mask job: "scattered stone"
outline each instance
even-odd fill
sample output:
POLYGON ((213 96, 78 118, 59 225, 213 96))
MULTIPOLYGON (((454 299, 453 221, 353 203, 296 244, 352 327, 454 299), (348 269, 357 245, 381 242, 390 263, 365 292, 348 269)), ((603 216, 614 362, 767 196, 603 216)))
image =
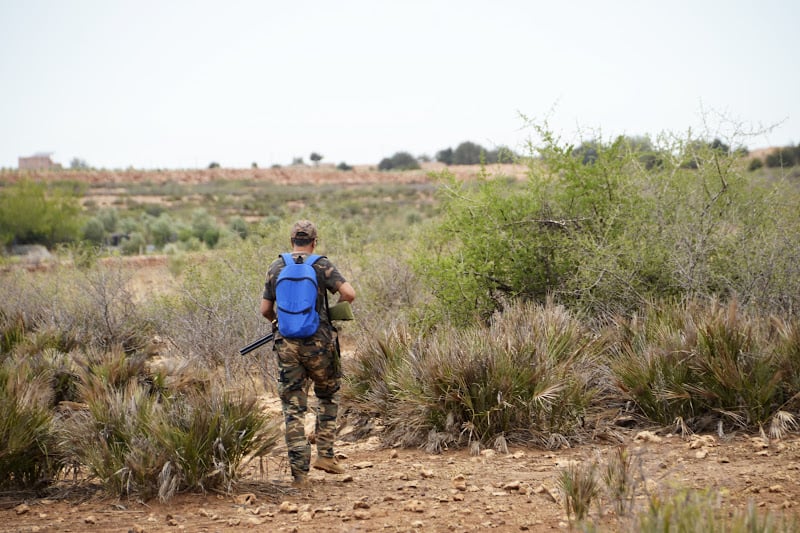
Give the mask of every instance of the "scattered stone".
POLYGON ((84 518, 84 523, 93 525, 97 523, 97 519, 95 516, 91 515, 88 516, 84 518))
POLYGON ((362 469, 371 468, 375 465, 371 462, 367 461, 362 461, 364 462, 360 462, 352 464, 351 467, 354 469, 362 469))
POLYGON ((690 441, 688 445, 689 449, 700 449, 700 448, 717 446, 717 441, 715 437, 711 435, 691 435, 690 441))
POLYGON ((555 462, 556 469, 557 468, 565 469, 569 468, 573 468, 578 467, 580 463, 578 461, 570 459, 560 459, 555 462))
POLYGON ((27 513, 32 509, 26 504, 21 504, 17 506, 14 509, 17 515, 22 515, 27 513))
POLYGON ((492 458, 497 453, 492 449, 485 449, 481 451, 480 450, 480 455, 486 458, 492 458))
POLYGON ((209 517, 212 515, 211 514, 208 510, 204 508, 200 508, 197 512, 199 516, 204 517, 209 517))
POLYGON ((279 512, 284 513, 298 513, 298 507, 295 503, 288 501, 283 501, 279 506, 279 512))
POLYGON ((453 501, 464 501, 465 497, 463 493, 457 493, 452 496, 453 501))
POLYGON ((542 495, 546 497, 552 501, 557 504, 558 500, 551 490, 546 487, 546 486, 542 484, 532 490, 534 493, 542 495))
POLYGON ((699 450, 695 453, 695 457, 698 459, 703 459, 707 458, 708 454, 708 451, 704 449, 700 450, 699 450))
POLYGON ((360 500, 353 503, 353 509, 368 509, 370 508, 370 504, 366 501, 364 500, 360 500))
POLYGON ((459 474, 452 479, 452 485, 456 490, 463 491, 467 491, 467 485, 465 476, 459 474))
POLYGON ((411 512, 421 513, 425 511, 425 505, 422 501, 416 500, 408 500, 404 505, 403 510, 411 512))
POLYGON ((639 442, 650 442, 657 443, 662 442, 663 438, 650 431, 641 431, 635 435, 633 441, 638 443, 639 442))
POLYGON ((521 458, 525 457, 525 452, 520 451, 513 453, 511 456, 511 458, 516 459, 523 459, 521 458))
POLYGON ((357 520, 367 520, 371 518, 371 513, 368 511, 364 509, 358 509, 354 511, 353 517, 357 520))
POLYGON ((343 482, 352 482, 354 481, 354 477, 350 474, 346 474, 341 480, 343 482))
POLYGON ((298 519, 301 522, 307 522, 311 521, 314 517, 314 515, 313 511, 306 511, 301 513, 298 519))
POLYGON ((726 456, 722 456, 718 458, 718 462, 721 463, 730 463, 730 459, 726 456))
POLYGON ((752 437, 750 440, 752 446, 757 449, 764 449, 769 448, 769 441, 761 437, 752 437))
POLYGON ((240 525, 241 523, 241 519, 239 518, 234 517, 227 520, 227 525, 230 527, 235 527, 240 525))
POLYGON ((234 502, 238 505, 252 505, 256 503, 257 499, 256 495, 252 493, 247 493, 243 494, 235 495, 234 502))
POLYGON ((769 487, 768 491, 771 493, 783 493, 784 489, 782 485, 778 484, 769 487))
POLYGON ((130 529, 129 527, 128 533, 145 533, 145 530, 143 526, 136 524, 134 524, 130 529))
POLYGON ((428 469, 421 469, 420 474, 423 479, 427 479, 435 477, 435 475, 433 471, 428 469))
POLYGON ((391 459, 395 459, 398 458, 399 454, 397 450, 396 449, 392 449, 389 454, 389 455, 391 459))
POLYGON ((506 483, 502 486, 503 490, 512 491, 519 491, 521 485, 521 481, 513 481, 506 483))
POLYGON ((414 529, 420 529, 424 527, 424 523, 422 521, 418 520, 411 522, 411 527, 414 529))
POLYGON ((267 518, 261 518, 251 517, 247 519, 247 524, 256 526, 261 525, 262 525, 267 522, 267 518))

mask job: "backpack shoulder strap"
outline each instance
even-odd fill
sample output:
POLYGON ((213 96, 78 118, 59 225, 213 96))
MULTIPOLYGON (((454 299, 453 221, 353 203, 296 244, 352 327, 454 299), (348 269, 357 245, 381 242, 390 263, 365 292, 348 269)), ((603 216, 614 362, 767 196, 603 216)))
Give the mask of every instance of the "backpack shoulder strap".
POLYGON ((280 254, 284 261, 285 265, 286 266, 287 266, 294 263, 294 261, 293 257, 291 253, 284 253, 280 254))
POLYGON ((323 256, 316 254, 310 254, 304 261, 305 264, 312 265, 318 260, 323 257, 323 256))

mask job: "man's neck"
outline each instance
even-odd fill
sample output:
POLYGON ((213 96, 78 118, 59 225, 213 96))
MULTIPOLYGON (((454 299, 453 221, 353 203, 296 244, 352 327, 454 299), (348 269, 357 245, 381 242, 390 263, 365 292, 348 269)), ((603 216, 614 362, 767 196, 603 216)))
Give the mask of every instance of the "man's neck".
POLYGON ((292 251, 294 253, 300 253, 309 254, 313 253, 314 249, 314 245, 302 246, 298 246, 294 245, 292 251))

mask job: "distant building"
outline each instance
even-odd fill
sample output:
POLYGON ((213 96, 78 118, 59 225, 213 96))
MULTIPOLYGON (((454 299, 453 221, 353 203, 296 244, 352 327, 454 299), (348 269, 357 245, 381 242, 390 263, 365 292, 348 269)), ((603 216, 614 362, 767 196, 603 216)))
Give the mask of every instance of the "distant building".
POLYGON ((52 153, 37 153, 29 157, 18 157, 18 168, 21 170, 35 170, 60 168, 60 165, 53 162, 51 158, 52 153))

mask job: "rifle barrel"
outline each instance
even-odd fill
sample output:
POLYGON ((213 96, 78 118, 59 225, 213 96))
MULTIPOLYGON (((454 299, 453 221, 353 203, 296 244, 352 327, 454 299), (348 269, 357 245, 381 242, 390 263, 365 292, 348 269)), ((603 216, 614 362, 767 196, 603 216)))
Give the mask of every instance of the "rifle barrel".
POLYGON ((270 333, 265 336, 255 341, 244 347, 239 350, 240 355, 245 355, 258 348, 272 341, 274 336, 273 333, 270 333))

